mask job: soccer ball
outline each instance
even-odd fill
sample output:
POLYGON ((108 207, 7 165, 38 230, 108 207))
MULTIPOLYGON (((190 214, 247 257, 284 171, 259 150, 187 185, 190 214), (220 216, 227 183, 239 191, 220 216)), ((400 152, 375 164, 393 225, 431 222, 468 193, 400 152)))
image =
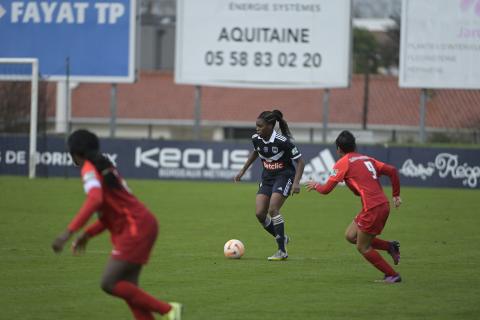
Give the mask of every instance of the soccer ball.
POLYGON ((238 259, 242 257, 244 253, 245 249, 243 243, 239 240, 234 239, 227 241, 224 246, 224 253, 225 257, 233 259, 238 259))

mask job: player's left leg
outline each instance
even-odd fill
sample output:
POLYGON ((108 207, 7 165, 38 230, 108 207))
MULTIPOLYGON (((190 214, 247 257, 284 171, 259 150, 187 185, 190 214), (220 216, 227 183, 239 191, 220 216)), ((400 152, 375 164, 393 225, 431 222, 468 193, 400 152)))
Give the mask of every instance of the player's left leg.
MULTIPOLYGON (((183 306, 177 302, 169 302, 171 307, 170 311, 163 315, 164 320, 181 320, 182 310, 183 306)), ((130 302, 127 302, 132 312, 137 319, 154 320, 154 318, 151 312, 147 310, 137 306, 130 302)), ((143 265, 140 265, 140 268, 136 268, 132 270, 132 272, 126 275, 126 280, 134 284, 138 287, 140 273, 142 269, 143 265)))
POLYGON ((388 219, 390 208, 387 202, 369 210, 368 212, 362 211, 358 214, 351 225, 347 228, 346 235, 347 240, 352 243, 357 243, 356 237, 357 235, 358 225, 362 225, 364 229, 364 232, 375 235, 370 244, 373 249, 378 250, 387 251, 393 259, 395 266, 400 262, 400 243, 397 241, 387 241, 379 238, 378 235, 383 229, 388 219))
POLYGON ((372 241, 375 237, 375 235, 364 232, 358 229, 357 234, 357 249, 364 257, 368 261, 375 267, 379 270, 384 273, 386 282, 401 282, 401 277, 382 257, 371 245, 372 241))
POLYGON ((274 255, 268 258, 271 260, 285 260, 288 256, 286 248, 286 244, 285 225, 284 219, 280 213, 280 210, 284 203, 287 198, 280 193, 274 192, 271 197, 268 212, 272 219, 276 235, 276 240, 278 247, 278 252, 274 255))
MULTIPOLYGON (((396 266, 400 259, 400 243, 397 241, 388 241, 380 239, 376 237, 371 240, 371 245, 373 249, 387 251, 392 257, 396 266)), ((352 244, 357 244, 357 231, 358 229, 356 223, 353 221, 347 228, 345 232, 345 237, 348 242, 352 244)))
MULTIPOLYGON (((130 309, 136 320, 154 320, 152 313, 148 310, 143 309, 138 307, 132 303, 128 301, 126 301, 130 309)), ((141 264, 139 268, 133 268, 125 274, 124 280, 130 282, 138 287, 139 281, 139 277, 142 269, 142 265, 141 264)))
MULTIPOLYGON (((135 306, 137 310, 141 309, 162 314, 167 314, 172 308, 172 306, 164 301, 158 300, 139 288, 135 283, 131 282, 131 280, 136 278, 138 283, 138 277, 142 267, 140 264, 135 264, 125 261, 110 258, 102 278, 101 286, 104 291, 112 295, 122 298, 130 305, 135 306)), ((142 319, 153 319, 144 312, 140 312, 136 313, 146 317, 142 319)))
POLYGON ((387 251, 388 253, 392 258, 395 265, 398 265, 400 260, 400 244, 399 242, 395 240, 391 241, 387 241, 376 237, 372 240, 371 246, 375 249, 378 250, 387 251))
POLYGON ((356 244, 357 242, 357 231, 358 229, 356 224, 353 220, 350 225, 347 228, 345 232, 345 238, 348 242, 352 244, 356 244))

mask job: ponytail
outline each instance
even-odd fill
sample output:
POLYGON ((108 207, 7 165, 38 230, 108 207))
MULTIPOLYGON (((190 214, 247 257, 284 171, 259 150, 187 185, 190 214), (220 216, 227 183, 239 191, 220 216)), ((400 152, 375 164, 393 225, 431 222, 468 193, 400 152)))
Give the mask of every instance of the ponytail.
POLYGON ((93 164, 97 170, 102 176, 106 185, 111 188, 120 188, 120 183, 117 174, 116 169, 111 161, 105 156, 98 152, 91 155, 87 154, 86 157, 93 164))
POLYGON ((289 138, 293 138, 287 123, 283 118, 283 116, 282 112, 276 109, 272 111, 263 111, 257 118, 262 119, 269 124, 271 124, 274 128, 277 121, 279 122, 279 126, 281 131, 283 135, 289 138))
POLYGON ((283 135, 288 137, 291 138, 292 138, 292 136, 288 125, 286 121, 286 120, 283 119, 283 115, 281 111, 275 109, 275 110, 272 111, 272 114, 274 114, 276 118, 279 123, 279 126, 283 135))

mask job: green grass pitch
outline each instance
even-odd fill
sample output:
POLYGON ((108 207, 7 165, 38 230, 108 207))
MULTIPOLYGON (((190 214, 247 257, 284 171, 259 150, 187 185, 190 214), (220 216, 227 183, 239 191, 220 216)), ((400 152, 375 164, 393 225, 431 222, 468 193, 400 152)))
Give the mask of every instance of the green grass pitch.
MULTIPOLYGON (((284 262, 269 262, 265 259, 275 251, 275 242, 259 225, 254 216, 255 185, 247 183, 216 183, 131 180, 130 185, 135 193, 157 216, 161 225, 160 235, 151 260, 141 276, 141 286, 161 299, 181 302, 186 306, 184 319, 217 319, 221 320, 240 319, 480 319, 480 192, 467 190, 402 188, 403 206, 398 210, 393 209, 383 237, 401 240, 402 260, 398 269, 405 280, 397 285, 372 283, 382 275, 368 264, 343 237, 344 231, 360 207, 360 201, 346 189, 340 187, 327 197, 304 191, 288 200, 283 209, 287 233, 294 239, 289 247, 290 258, 284 262), (223 258, 223 243, 232 238, 240 239, 246 245, 246 255, 238 261, 223 258)), ((99 287, 99 280, 110 251, 110 243, 106 234, 92 240, 84 257, 73 257, 68 250, 57 256, 50 249, 51 240, 65 227, 81 204, 84 197, 80 179, 29 179, 14 177, 0 177, 0 319, 132 319, 127 306, 120 300, 103 293, 99 287)))

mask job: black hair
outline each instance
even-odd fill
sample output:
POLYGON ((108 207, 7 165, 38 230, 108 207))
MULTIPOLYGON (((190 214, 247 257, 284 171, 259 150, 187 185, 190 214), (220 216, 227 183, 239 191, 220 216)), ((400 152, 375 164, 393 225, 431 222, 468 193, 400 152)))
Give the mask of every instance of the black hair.
POLYGON ((90 161, 94 165, 97 170, 103 177, 105 182, 108 187, 117 188, 121 185, 117 176, 116 170, 112 162, 105 156, 100 153, 100 145, 98 137, 93 133, 84 129, 79 129, 70 134, 67 142, 69 151, 73 159, 73 155, 77 155, 90 161))
POLYGON ((341 149, 344 153, 354 152, 356 149, 356 144, 354 135, 349 131, 345 130, 338 135, 338 136, 335 142, 337 147, 337 148, 341 149))
POLYGON ((274 109, 276 110, 270 111, 263 111, 258 117, 258 119, 262 119, 263 120, 274 127, 277 121, 279 122, 279 126, 282 133, 284 135, 290 138, 292 138, 292 136, 286 120, 283 119, 283 115, 281 111, 274 109))

